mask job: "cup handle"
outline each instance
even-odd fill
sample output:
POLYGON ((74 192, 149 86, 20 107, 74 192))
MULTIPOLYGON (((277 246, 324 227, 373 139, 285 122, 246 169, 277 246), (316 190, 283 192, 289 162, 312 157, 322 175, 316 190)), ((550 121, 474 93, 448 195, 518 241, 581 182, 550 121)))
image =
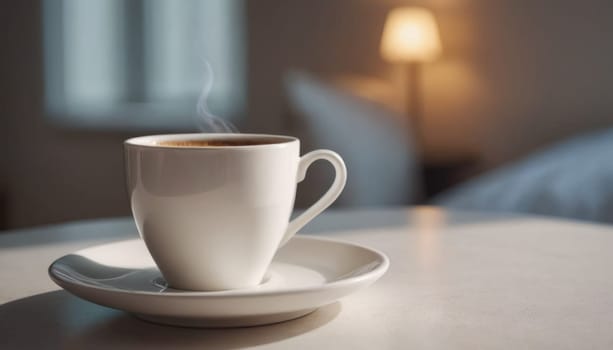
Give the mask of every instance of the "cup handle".
POLYGON ((305 211, 291 221, 288 226, 287 230, 278 247, 280 247, 287 243, 299 230, 333 203, 341 193, 345 185, 347 177, 346 167, 341 157, 335 152, 328 150, 315 150, 304 155, 300 158, 297 173, 297 183, 303 181, 306 175, 307 170, 312 163, 321 159, 326 160, 332 164, 335 170, 335 177, 333 183, 324 195, 305 211))

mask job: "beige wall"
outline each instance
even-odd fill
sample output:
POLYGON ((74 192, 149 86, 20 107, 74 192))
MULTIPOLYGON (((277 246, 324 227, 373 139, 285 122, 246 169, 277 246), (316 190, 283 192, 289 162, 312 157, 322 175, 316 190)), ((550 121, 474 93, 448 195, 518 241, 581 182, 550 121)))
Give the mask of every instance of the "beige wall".
MULTIPOLYGON (((613 124, 613 76, 610 65, 613 60, 613 2, 601 0, 568 1, 564 0, 434 0, 422 3, 433 8, 439 18, 445 52, 439 61, 428 66, 425 73, 426 107, 424 125, 429 155, 450 156, 476 151, 493 163, 500 162, 576 132, 613 124)), ((0 87, 3 139, 0 185, 0 208, 7 207, 3 226, 23 226, 83 218, 129 214, 123 182, 123 159, 121 142, 129 134, 61 130, 45 122, 42 113, 41 33, 39 1, 2 2, 0 10, 3 44, 0 87)), ((393 6, 410 2, 367 0, 248 0, 249 130, 282 132, 290 126, 281 84, 282 73, 293 66, 325 74, 346 74, 373 75, 389 78, 393 71, 378 55, 378 42, 386 12, 393 6)))
POLYGON ((128 135, 122 134, 63 130, 49 124, 42 116, 43 105, 40 12, 39 1, 17 1, 3 4, 0 10, 3 28, 1 32, 3 46, 1 66, 3 71, 0 83, 2 114, 2 139, 7 143, 2 149, 2 195, 6 207, 5 224, 13 227, 39 224, 74 219, 107 216, 125 215, 129 213, 123 181, 123 167, 122 140, 128 135))
POLYGON ((396 81, 397 69, 382 61, 378 54, 378 44, 386 13, 389 9, 399 5, 416 4, 430 7, 438 18, 445 52, 439 60, 424 67, 425 112, 421 131, 425 136, 428 157, 451 158, 473 153, 480 155, 490 164, 496 164, 519 156, 531 150, 575 133, 613 124, 613 75, 610 70, 613 59, 613 2, 601 0, 433 0, 429 1, 325 0, 261 0, 249 2, 251 85, 256 87, 266 81, 267 89, 253 89, 250 93, 250 112, 256 115, 273 115, 277 117, 268 121, 281 125, 288 122, 283 116, 287 112, 280 85, 281 76, 285 69, 299 67, 325 75, 332 74, 374 75, 396 81))
POLYGON ((613 59, 613 39, 612 2, 599 0, 571 1, 524 0, 502 1, 473 1, 466 7, 463 1, 438 1, 434 2, 441 19, 442 34, 448 49, 444 57, 429 68, 427 79, 429 113, 427 116, 431 147, 449 150, 469 145, 494 163, 507 160, 566 136, 600 127, 613 125, 613 75, 610 70, 613 59))

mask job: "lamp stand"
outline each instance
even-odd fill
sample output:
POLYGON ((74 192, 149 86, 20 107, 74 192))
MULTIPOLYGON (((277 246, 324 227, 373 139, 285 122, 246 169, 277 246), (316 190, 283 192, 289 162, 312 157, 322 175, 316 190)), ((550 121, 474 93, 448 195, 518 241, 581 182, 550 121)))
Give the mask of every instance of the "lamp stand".
POLYGON ((407 82, 408 92, 406 103, 406 109, 410 123, 410 126, 413 130, 414 135, 421 140, 421 128, 423 109, 422 100, 423 98, 421 88, 421 73, 422 68, 420 63, 415 62, 411 62, 406 65, 407 82))

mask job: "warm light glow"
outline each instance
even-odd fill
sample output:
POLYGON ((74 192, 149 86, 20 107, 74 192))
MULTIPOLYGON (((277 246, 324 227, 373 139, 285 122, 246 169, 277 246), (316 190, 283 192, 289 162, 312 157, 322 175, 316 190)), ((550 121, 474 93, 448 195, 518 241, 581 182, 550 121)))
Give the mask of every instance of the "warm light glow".
POLYGON ((388 16, 385 25, 381 45, 381 53, 384 58, 390 61, 403 61, 401 62, 414 61, 421 62, 434 60, 441 53, 441 45, 437 25, 433 15, 430 11, 422 8, 412 7, 395 8, 388 16))

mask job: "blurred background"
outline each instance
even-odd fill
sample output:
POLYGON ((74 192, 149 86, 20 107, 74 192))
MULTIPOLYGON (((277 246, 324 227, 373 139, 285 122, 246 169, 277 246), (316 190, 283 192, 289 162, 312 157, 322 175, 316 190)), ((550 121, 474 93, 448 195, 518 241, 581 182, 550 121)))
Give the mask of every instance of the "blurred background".
MULTIPOLYGON (((601 0, 452 0, 408 1, 376 0, 43 0, 0 3, 2 50, 0 90, 1 121, 0 230, 72 220, 130 214, 124 180, 122 140, 142 134, 198 131, 197 100, 207 76, 203 62, 209 62, 216 76, 208 100, 211 112, 236 125, 241 132, 293 134, 301 137, 303 152, 322 147, 335 149, 346 159, 350 179, 338 207, 432 204, 464 209, 534 213, 613 223, 613 20, 613 2, 601 0)), ((297 206, 306 206, 324 190, 332 174, 324 164, 315 167, 299 187, 297 206)))

